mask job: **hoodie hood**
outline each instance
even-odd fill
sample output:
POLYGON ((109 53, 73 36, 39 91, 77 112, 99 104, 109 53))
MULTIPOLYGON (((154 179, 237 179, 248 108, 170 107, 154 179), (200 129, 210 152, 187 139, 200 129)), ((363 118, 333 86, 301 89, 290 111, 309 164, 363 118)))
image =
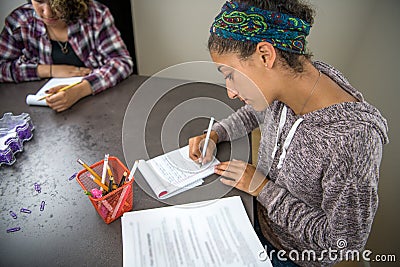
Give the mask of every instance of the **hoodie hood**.
MULTIPOLYGON (((303 115, 299 117, 290 109, 280 102, 280 105, 276 106, 280 112, 280 118, 276 133, 274 147, 271 154, 271 158, 274 159, 280 145, 278 140, 285 128, 287 128, 287 134, 282 145, 282 149, 276 169, 282 169, 288 149, 300 125, 309 129, 310 131, 327 129, 327 133, 331 131, 330 126, 340 126, 350 129, 354 126, 362 124, 373 131, 375 131, 380 138, 382 144, 387 144, 389 140, 387 134, 388 128, 386 120, 377 109, 365 101, 361 93, 351 86, 347 79, 337 70, 325 63, 317 61, 313 63, 315 67, 328 76, 346 91, 360 101, 356 102, 344 102, 332 105, 303 115)), ((261 155, 264 148, 260 148, 259 155, 261 155)), ((269 120, 267 115, 263 120, 267 124, 265 120, 269 120)))
POLYGON ((360 122, 373 128, 379 135, 383 144, 387 144, 389 141, 387 133, 388 131, 388 127, 386 119, 382 116, 379 110, 364 100, 362 94, 353 87, 350 84, 343 74, 331 66, 323 62, 315 61, 314 66, 333 80, 346 91, 360 101, 358 102, 346 102, 333 105, 310 113, 304 115, 304 120, 311 124, 319 126, 343 122, 355 122, 360 123, 360 122))

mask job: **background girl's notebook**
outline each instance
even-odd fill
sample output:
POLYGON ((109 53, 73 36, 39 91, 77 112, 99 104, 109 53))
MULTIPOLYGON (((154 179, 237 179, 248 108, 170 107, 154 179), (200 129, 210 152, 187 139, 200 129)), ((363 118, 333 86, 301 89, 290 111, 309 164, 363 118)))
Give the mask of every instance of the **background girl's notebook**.
POLYGON ((172 196, 190 189, 203 183, 203 178, 204 178, 214 173, 214 166, 220 163, 214 156, 214 160, 202 166, 189 158, 189 146, 186 146, 146 161, 140 159, 138 168, 155 194, 160 199, 165 199, 172 196))

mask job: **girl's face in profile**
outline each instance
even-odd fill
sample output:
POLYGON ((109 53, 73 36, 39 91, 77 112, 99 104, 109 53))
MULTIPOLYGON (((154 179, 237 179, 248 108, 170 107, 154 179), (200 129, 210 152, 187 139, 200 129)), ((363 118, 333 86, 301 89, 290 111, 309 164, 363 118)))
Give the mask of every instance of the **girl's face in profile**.
POLYGON ((251 59, 243 60, 238 58, 236 54, 232 53, 228 53, 221 55, 211 52, 211 56, 213 60, 217 65, 217 69, 224 77, 228 95, 231 99, 238 98, 242 101, 252 106, 257 111, 264 111, 268 106, 268 102, 266 101, 266 97, 260 89, 257 82, 260 78, 256 68, 251 59))
POLYGON ((49 26, 53 26, 61 22, 57 13, 52 10, 50 5, 50 1, 48 0, 32 0, 32 4, 35 11, 45 24, 49 26))

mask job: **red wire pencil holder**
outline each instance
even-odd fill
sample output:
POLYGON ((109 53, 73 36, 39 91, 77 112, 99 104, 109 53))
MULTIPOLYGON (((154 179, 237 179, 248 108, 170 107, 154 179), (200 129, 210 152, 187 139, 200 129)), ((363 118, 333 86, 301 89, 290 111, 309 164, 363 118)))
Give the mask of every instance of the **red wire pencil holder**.
MULTIPOLYGON (((133 197, 132 184, 134 180, 132 177, 131 181, 125 181, 125 183, 119 187, 106 194, 104 189, 102 198, 95 198, 89 195, 88 197, 96 210, 105 223, 109 224, 110 223, 121 217, 124 212, 131 211, 133 206, 133 197)), ((129 174, 130 172, 118 158, 110 156, 108 160, 108 164, 114 178, 114 184, 119 185, 125 171, 129 174)), ((81 187, 86 191, 90 192, 93 189, 100 189, 100 186, 93 181, 93 176, 85 168, 77 174, 76 178, 81 187)), ((101 178, 103 168, 104 160, 102 160, 90 166, 91 170, 92 168, 101 178)), ((107 172, 105 183, 103 183, 107 186, 109 185, 110 177, 107 172)))

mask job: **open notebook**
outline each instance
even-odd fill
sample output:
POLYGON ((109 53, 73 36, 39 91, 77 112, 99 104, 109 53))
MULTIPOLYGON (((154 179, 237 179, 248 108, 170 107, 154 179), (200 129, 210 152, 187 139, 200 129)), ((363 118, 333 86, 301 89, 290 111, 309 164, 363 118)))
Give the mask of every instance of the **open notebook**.
POLYGON ((140 159, 138 168, 155 194, 160 199, 164 199, 180 193, 202 184, 204 178, 214 173, 214 166, 220 162, 214 157, 212 161, 202 166, 189 158, 189 146, 186 146, 146 161, 140 159))
POLYGON ((46 95, 45 91, 59 85, 68 85, 81 81, 83 77, 71 77, 67 78, 54 78, 50 79, 47 83, 43 85, 35 95, 33 94, 28 94, 26 98, 26 104, 31 105, 48 106, 45 99, 39 101, 40 98, 46 95))

